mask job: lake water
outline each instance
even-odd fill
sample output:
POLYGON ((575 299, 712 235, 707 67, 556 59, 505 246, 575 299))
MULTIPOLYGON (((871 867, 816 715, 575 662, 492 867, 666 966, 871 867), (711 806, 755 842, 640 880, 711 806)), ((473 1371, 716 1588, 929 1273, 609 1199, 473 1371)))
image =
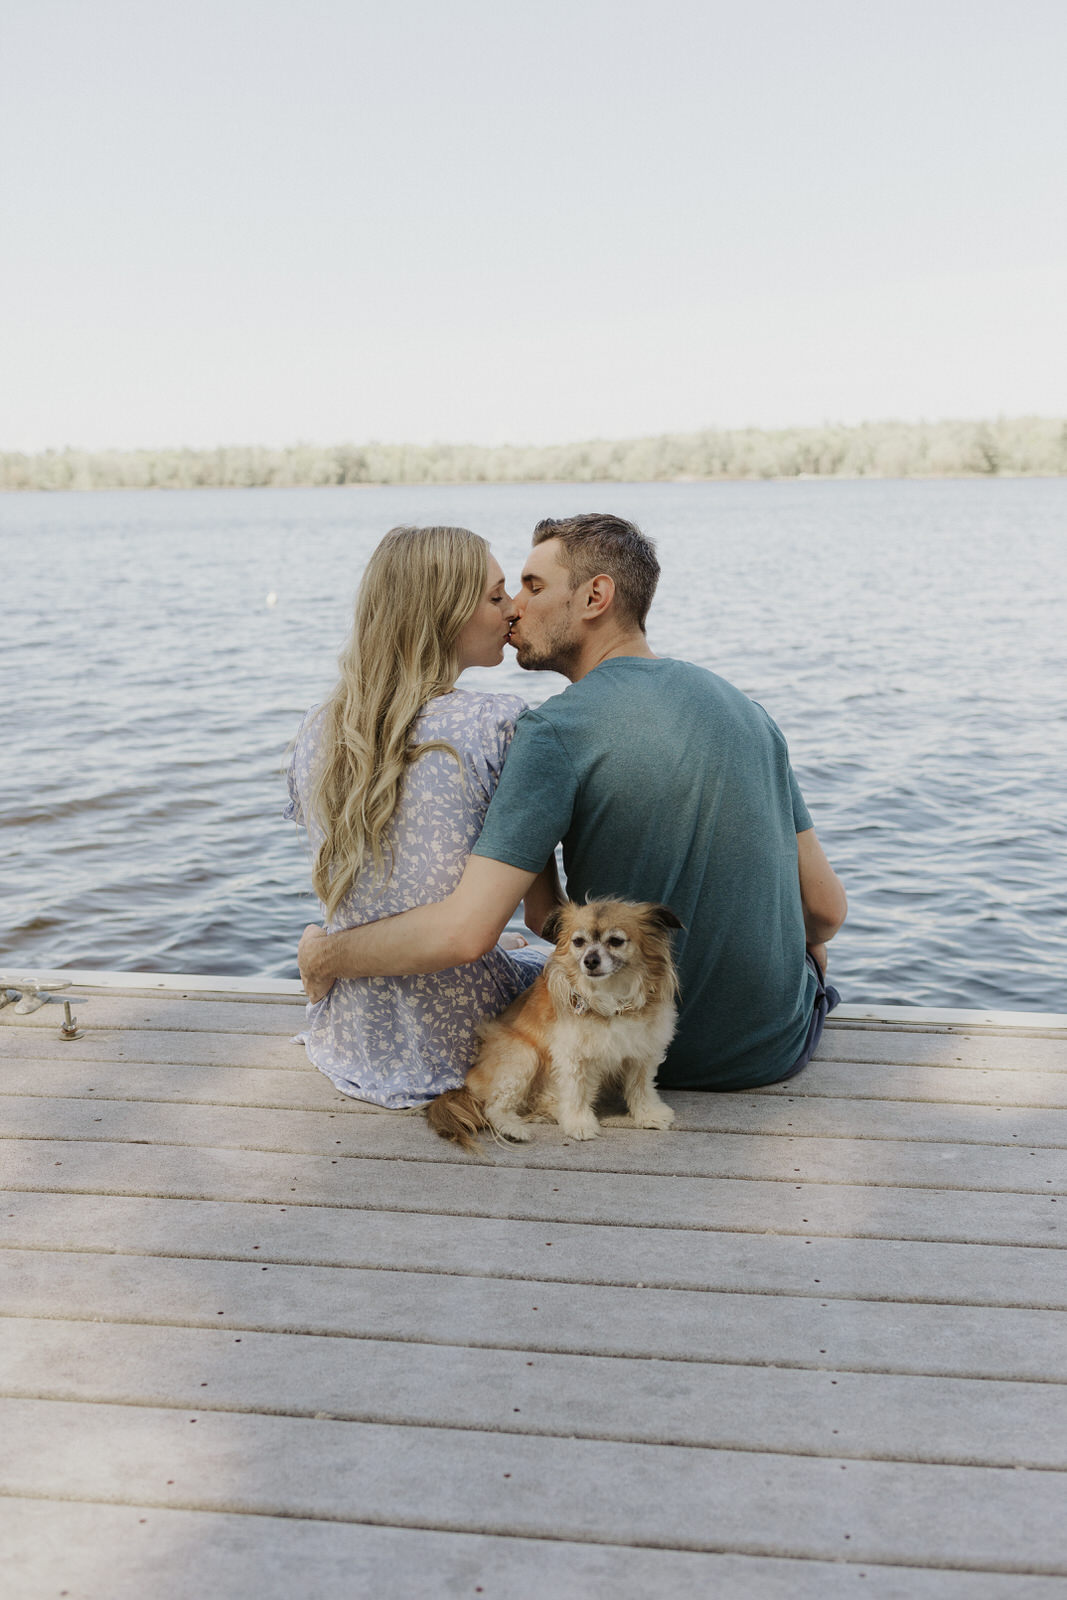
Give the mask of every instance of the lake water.
MULTIPOLYGON (((296 829, 282 820, 284 751, 305 708, 329 691, 361 567, 380 534, 398 522, 466 524, 485 534, 514 580, 540 517, 605 507, 636 519, 658 542, 664 574, 648 632, 653 649, 710 666, 764 704, 782 727, 821 839, 850 891, 851 917, 832 948, 832 976, 849 1001, 1067 1011, 1067 609, 1067 480, 364 488, 0 496, 0 747, 5 752, 0 780, 0 971, 64 967, 295 976, 294 943, 314 909, 296 829)), ((520 673, 509 652, 506 666, 467 679, 539 702, 563 685, 554 675, 520 673)))

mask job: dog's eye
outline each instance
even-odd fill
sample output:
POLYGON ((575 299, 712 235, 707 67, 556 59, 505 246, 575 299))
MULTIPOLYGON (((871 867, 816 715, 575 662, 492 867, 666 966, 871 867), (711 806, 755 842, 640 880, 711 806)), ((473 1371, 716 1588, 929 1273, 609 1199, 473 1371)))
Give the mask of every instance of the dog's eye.
POLYGON ((625 937, 620 935, 609 935, 605 941, 606 945, 612 948, 618 948, 622 946, 626 943, 625 937))
POLYGON ((587 942, 586 937, 579 935, 575 935, 572 940, 572 944, 575 949, 580 949, 584 947, 587 942))

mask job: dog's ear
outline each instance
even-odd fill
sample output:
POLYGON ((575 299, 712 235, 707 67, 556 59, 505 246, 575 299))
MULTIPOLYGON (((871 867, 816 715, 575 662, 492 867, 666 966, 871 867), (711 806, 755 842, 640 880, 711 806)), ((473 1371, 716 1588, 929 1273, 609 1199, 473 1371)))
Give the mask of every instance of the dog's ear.
POLYGON ((541 937, 554 944, 558 941, 561 928, 564 908, 560 905, 551 910, 544 920, 541 931, 541 937))
POLYGON ((682 930, 684 925, 670 907, 662 904, 650 906, 648 913, 649 919, 656 925, 665 930, 682 930))

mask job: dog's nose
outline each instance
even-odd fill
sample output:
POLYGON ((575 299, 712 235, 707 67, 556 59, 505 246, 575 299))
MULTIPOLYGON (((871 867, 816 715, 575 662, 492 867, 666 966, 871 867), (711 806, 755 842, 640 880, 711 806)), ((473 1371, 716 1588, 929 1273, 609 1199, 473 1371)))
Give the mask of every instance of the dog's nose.
POLYGON ((599 952, 595 949, 591 949, 584 955, 582 963, 584 968, 590 972, 595 972, 599 967, 601 963, 601 957, 599 952))

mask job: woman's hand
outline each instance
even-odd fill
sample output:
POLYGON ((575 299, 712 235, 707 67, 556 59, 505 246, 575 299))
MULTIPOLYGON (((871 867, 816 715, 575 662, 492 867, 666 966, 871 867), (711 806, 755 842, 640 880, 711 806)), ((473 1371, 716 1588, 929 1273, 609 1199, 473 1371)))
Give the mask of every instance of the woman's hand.
POLYGON ((332 987, 334 978, 327 965, 329 937, 325 928, 313 924, 305 927, 298 948, 298 962, 301 980, 309 1000, 314 1003, 323 999, 332 987))

